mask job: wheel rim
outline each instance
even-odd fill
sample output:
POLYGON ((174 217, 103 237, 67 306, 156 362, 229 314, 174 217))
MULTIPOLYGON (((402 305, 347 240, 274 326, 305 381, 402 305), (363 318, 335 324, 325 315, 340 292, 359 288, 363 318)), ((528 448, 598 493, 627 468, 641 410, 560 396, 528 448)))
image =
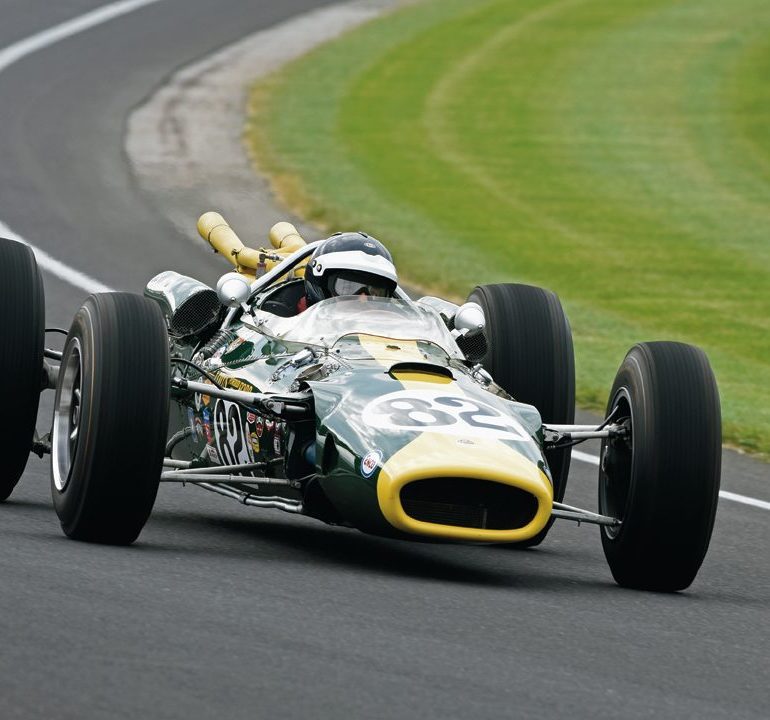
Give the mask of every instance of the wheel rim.
MULTIPOLYGON (((619 438, 602 442, 600 466, 599 501, 600 513, 624 521, 631 488, 633 455, 633 412, 629 394, 627 388, 620 388, 614 397, 610 414, 616 414, 616 423, 630 422, 629 434, 627 438, 619 438)), ((608 538, 615 539, 622 530, 622 526, 602 526, 602 530, 608 538)))
POLYGON ((53 482, 59 492, 64 492, 70 479, 71 468, 78 446, 82 414, 82 360, 81 347, 78 339, 74 337, 60 371, 60 379, 54 412, 52 435, 52 456, 53 482))

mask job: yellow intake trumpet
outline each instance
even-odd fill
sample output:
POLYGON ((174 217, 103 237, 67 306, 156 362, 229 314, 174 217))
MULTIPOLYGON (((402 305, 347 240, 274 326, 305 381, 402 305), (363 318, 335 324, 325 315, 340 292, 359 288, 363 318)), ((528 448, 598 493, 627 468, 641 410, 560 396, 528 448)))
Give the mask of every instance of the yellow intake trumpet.
MULTIPOLYGON (((260 276, 273 268, 291 254, 306 244, 294 225, 284 221, 276 223, 269 231, 269 237, 273 250, 246 247, 221 214, 211 211, 200 216, 197 223, 197 229, 202 238, 208 242, 216 252, 220 253, 234 265, 237 272, 253 278, 260 276)), ((305 261, 302 262, 288 277, 303 277, 305 261)))

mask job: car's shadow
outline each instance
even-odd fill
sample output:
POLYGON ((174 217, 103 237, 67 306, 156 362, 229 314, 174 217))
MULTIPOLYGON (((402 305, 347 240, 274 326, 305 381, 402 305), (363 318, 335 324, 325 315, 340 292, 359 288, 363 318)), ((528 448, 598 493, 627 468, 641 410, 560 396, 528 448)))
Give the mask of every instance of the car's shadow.
MULTIPOLYGON (((208 562, 254 563, 266 560, 291 565, 356 571, 357 575, 375 574, 487 587, 541 590, 558 593, 601 594, 606 600, 608 591, 637 593, 620 588, 613 582, 602 556, 589 543, 575 543, 558 537, 558 527, 539 548, 519 549, 506 546, 476 546, 403 541, 367 535, 351 529, 327 526, 313 520, 270 512, 238 517, 228 516, 226 512, 157 508, 137 542, 129 548, 82 544, 97 552, 139 553, 146 556, 178 557, 182 554, 208 562)), ((706 587, 700 582, 682 594, 659 594, 640 591, 641 596, 695 603, 721 603, 751 607, 766 606, 767 594, 742 585, 706 587)), ((52 524, 44 530, 36 523, 34 529, 14 523, 15 527, 4 526, 8 532, 38 540, 69 542, 58 528, 50 500, 16 496, 0 504, 0 511, 19 519, 51 514, 52 524)))
POLYGON ((576 588, 603 590, 613 585, 611 578, 584 577, 575 569, 576 551, 558 552, 544 548, 525 550, 498 547, 412 542, 366 535, 355 530, 325 526, 306 519, 277 517, 272 514, 253 518, 237 518, 214 514, 189 514, 159 509, 152 514, 153 538, 148 536, 135 547, 147 552, 180 552, 243 559, 252 562, 266 559, 293 564, 354 570, 358 573, 374 573, 466 584, 512 588, 576 588), (191 541, 180 546, 176 539, 181 529, 191 541), (169 534, 174 536, 174 542, 169 543, 169 534))

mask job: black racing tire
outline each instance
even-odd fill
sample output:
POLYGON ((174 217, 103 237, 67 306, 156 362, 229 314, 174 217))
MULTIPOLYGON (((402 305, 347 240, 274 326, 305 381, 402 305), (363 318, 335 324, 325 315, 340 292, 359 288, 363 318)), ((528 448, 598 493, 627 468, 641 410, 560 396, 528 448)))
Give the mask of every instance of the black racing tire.
POLYGON ((615 422, 624 421, 630 428, 629 437, 603 441, 599 477, 599 507, 601 513, 622 520, 621 527, 604 527, 600 529, 603 548, 613 576, 619 585, 631 588, 667 592, 683 590, 692 583, 702 563, 710 541, 718 501, 721 467, 721 418, 719 394, 715 378, 705 353, 697 347, 675 342, 640 343, 630 350, 619 369, 610 394, 607 413, 616 412, 615 422))
POLYGON ((164 319, 159 307, 147 298, 127 293, 92 294, 75 316, 64 349, 56 395, 52 436, 52 493, 54 506, 65 534, 73 539, 119 545, 131 544, 138 536, 151 513, 158 489, 168 428, 170 371, 168 337, 164 319))
MULTIPOLYGON (((573 424, 575 415, 575 377, 574 354, 571 330, 566 315, 556 294, 546 289, 520 284, 496 284, 476 287, 469 297, 469 301, 477 302, 485 313, 488 350, 481 363, 497 383, 517 401, 535 406, 539 411, 543 421, 556 424, 573 424)), ((565 495, 571 456, 571 448, 546 451, 546 457, 552 476, 555 501, 561 502, 565 495)), ((551 519, 541 532, 529 540, 513 544, 517 547, 530 547, 540 544, 553 524, 551 519)))
POLYGON ((45 306, 43 282, 32 248, 20 242, 0 238, 0 327, 2 331, 0 342, 0 380, 5 411, 0 414, 0 456, 2 460, 0 475, 0 503, 8 498, 24 472, 34 436, 42 382, 43 367, 45 306))

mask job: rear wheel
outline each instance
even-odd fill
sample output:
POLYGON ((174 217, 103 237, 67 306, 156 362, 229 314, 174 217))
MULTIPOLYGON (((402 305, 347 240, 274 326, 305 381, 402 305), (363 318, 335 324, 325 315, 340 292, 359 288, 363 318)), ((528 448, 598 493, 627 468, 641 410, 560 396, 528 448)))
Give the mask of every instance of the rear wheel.
POLYGON ((621 519, 621 527, 601 527, 602 545, 613 576, 618 584, 626 587, 670 592, 684 589, 692 583, 701 565, 710 541, 718 499, 721 465, 721 412, 716 381, 705 353, 696 347, 672 342, 641 343, 630 350, 618 372, 610 394, 607 414, 614 413, 614 422, 624 422, 628 428, 628 437, 603 442, 599 478, 599 512, 621 519))
POLYGON ((52 436, 52 493, 55 508, 65 534, 75 539, 112 544, 129 544, 137 538, 150 513, 157 493, 164 454, 169 408, 169 361, 168 338, 162 313, 156 304, 139 296, 126 293, 109 293, 90 296, 74 318, 64 349, 56 395, 52 436))
POLYGON ((44 293, 42 280, 32 249, 23 243, 0 238, 0 326, 2 333, 0 344, 0 379, 4 409, 0 416, 0 503, 8 498, 25 469, 34 435, 42 382, 44 341, 44 293))
MULTIPOLYGON (((574 353, 570 327, 557 295, 545 289, 521 284, 498 284, 477 287, 468 299, 481 305, 485 315, 488 349, 482 364, 497 383, 519 402, 530 404, 537 408, 544 422, 559 424, 574 424, 575 406, 575 386, 574 353)), ((571 452, 570 448, 547 450, 546 457, 553 480, 555 500, 560 502, 564 496, 569 471, 571 452)), ((544 529, 532 539, 515 545, 522 546, 533 546, 541 543, 553 523, 551 519, 544 529)))

